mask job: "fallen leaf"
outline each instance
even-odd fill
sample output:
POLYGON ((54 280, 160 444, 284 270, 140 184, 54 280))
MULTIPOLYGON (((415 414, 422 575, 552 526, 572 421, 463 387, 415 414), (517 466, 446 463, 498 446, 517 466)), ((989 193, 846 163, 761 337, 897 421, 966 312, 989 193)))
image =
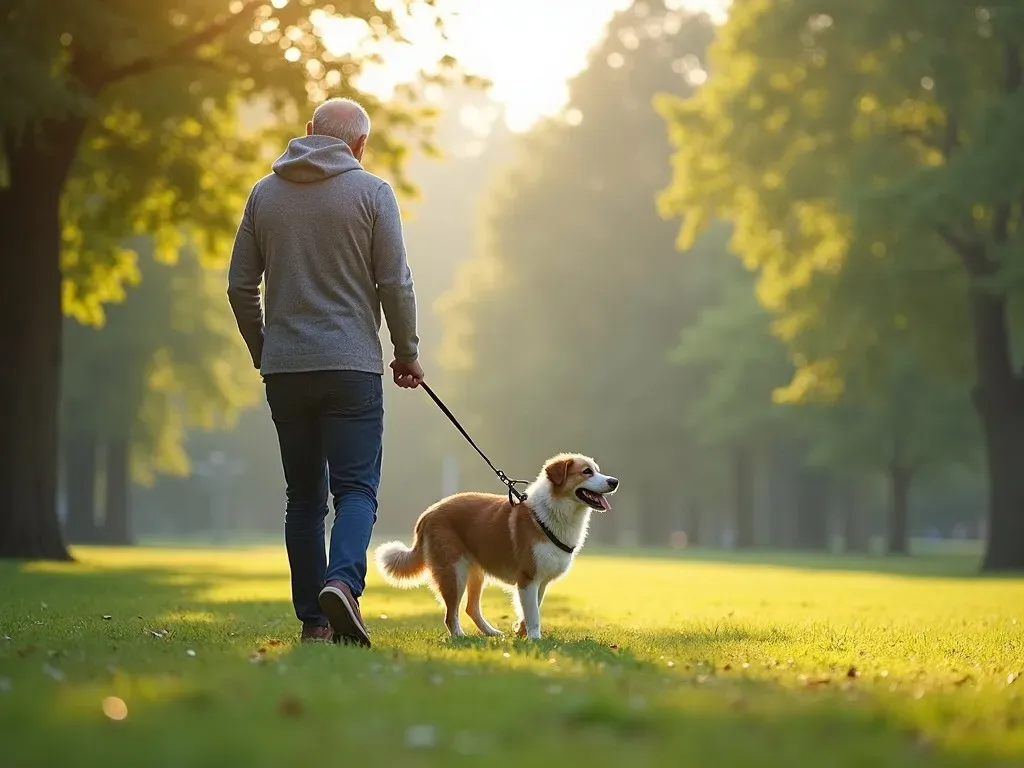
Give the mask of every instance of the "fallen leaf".
POLYGON ((112 615, 107 614, 103 614, 101 618, 108 621, 112 619, 112 615))
POLYGON ((126 703, 118 697, 111 696, 103 699, 101 706, 105 716, 114 721, 123 721, 128 715, 128 709, 126 703))
POLYGON ((1016 673, 1010 673, 1007 677, 1007 685, 1014 683, 1017 679, 1019 675, 1016 673))
POLYGON ((301 715, 304 711, 304 706, 302 700, 293 695, 286 695, 279 700, 278 707, 278 711, 282 716, 291 717, 296 717, 301 715))
POLYGON ((726 663, 723 667, 724 672, 725 671, 731 671, 732 667, 731 663, 726 663))
POLYGON ((617 644, 613 644, 609 646, 611 650, 618 650, 619 646, 617 644))
POLYGON ((673 661, 669 661, 666 665, 670 668, 674 668, 675 666, 675 662, 673 661))
POLYGON ((831 678, 827 676, 817 676, 812 678, 808 678, 804 684, 808 687, 816 687, 831 684, 831 678))
POLYGON ((859 671, 856 667, 852 666, 848 670, 846 674, 846 678, 857 678, 861 675, 859 671))
POLYGON ((60 670, 47 664, 44 664, 42 669, 45 674, 55 681, 59 682, 63 682, 66 678, 65 674, 60 670))
POLYGON ((190 657, 195 657, 196 655, 196 651, 192 649, 187 649, 186 654, 190 657))
POLYGON ((8 635, 4 635, 2 639, 6 641, 12 641, 12 637, 8 635))
POLYGON ((271 639, 268 643, 269 646, 274 647, 280 646, 282 643, 282 641, 277 639, 271 639))
POLYGON ((149 633, 154 637, 159 639, 163 639, 169 634, 169 630, 149 630, 149 633))
POLYGON ((387 620, 388 618, 389 617, 385 614, 380 614, 379 618, 382 620, 387 620))

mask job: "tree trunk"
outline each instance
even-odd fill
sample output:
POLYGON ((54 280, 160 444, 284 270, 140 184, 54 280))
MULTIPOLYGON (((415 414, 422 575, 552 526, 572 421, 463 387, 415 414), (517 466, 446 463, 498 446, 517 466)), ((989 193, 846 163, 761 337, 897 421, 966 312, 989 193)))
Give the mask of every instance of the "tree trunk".
POLYGON ((844 552, 852 554, 864 554, 870 552, 870 529, 867 511, 864 509, 863 496, 859 485, 861 478, 855 478, 845 483, 844 492, 839 500, 842 515, 844 546, 844 552))
POLYGON ((61 532, 57 512, 59 391, 62 319, 62 304, 60 203, 64 184, 84 126, 80 119, 71 119, 39 126, 38 133, 26 132, 24 141, 16 143, 11 135, 2 136, 8 174, 7 187, 0 190, 0 227, 5 243, 0 252, 0 326, 3 330, 4 375, 0 377, 0 445, 0 557, 17 558, 70 559, 61 532))
POLYGON ((667 515, 664 497, 654 493, 641 493, 639 495, 640 504, 639 508, 638 531, 639 545, 647 547, 664 547, 668 545, 668 537, 666 531, 666 519, 667 515))
POLYGON ((797 472, 794 466, 794 456, 799 455, 796 447, 787 441, 778 440, 774 445, 769 460, 769 523, 768 539, 770 546, 781 549, 792 547, 795 543, 795 523, 797 472))
POLYGON ((822 551, 828 550, 828 523, 829 477, 824 470, 813 468, 805 468, 800 475, 797 488, 795 544, 798 549, 822 551))
POLYGON ((887 555, 904 555, 909 554, 909 507, 912 473, 908 468, 900 464, 894 463, 889 469, 889 481, 890 499, 887 526, 887 555))
POLYGON ((741 549, 753 548, 755 542, 755 520, 753 482, 753 462, 749 451, 742 447, 736 447, 732 453, 735 501, 735 547, 741 549))
POLYGON ((700 501, 695 498, 690 500, 687 509, 687 521, 685 529, 687 536, 687 541, 689 546, 699 546, 703 543, 701 538, 703 534, 702 527, 702 515, 703 511, 700 501))
POLYGON ((971 312, 977 376, 975 403, 980 416, 986 453, 989 490, 989 510, 986 551, 982 567, 985 571, 1024 571, 1024 379, 1012 369, 1006 299, 974 287, 971 298, 971 312))
POLYGON ((97 442, 94 434, 84 434, 71 436, 65 440, 65 466, 67 501, 67 512, 64 529, 67 540, 73 543, 88 543, 96 541, 99 534, 96 524, 96 510, 97 442))
POLYGON ((129 457, 127 441, 123 439, 112 439, 107 445, 105 466, 106 472, 106 500, 104 524, 102 531, 102 541, 109 544, 130 545, 134 543, 131 527, 129 457))

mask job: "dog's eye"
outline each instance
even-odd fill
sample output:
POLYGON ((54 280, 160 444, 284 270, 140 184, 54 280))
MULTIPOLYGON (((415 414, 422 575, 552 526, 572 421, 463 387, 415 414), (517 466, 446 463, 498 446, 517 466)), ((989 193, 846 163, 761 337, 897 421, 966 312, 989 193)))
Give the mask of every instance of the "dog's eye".
POLYGON ((589 467, 585 467, 583 471, 583 474, 587 476, 592 476, 594 473, 593 469, 589 467))

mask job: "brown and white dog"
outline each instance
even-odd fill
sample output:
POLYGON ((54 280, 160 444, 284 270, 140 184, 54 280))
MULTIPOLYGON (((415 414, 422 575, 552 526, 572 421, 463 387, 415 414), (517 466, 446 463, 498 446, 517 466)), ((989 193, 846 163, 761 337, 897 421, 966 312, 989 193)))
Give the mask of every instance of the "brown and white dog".
POLYGON ((383 543, 375 552, 377 565, 386 579, 395 586, 412 587, 429 581, 446 610, 445 623, 453 638, 466 636, 460 625, 459 609, 464 593, 468 593, 466 612, 483 634, 495 637, 504 634, 484 619, 479 602, 486 579, 511 587, 517 619, 515 630, 520 636, 536 639, 541 637, 540 608, 548 584, 567 573, 586 536, 591 510, 604 511, 611 508, 605 496, 614 492, 620 481, 601 472, 593 459, 579 455, 561 454, 549 460, 533 483, 526 489, 526 501, 512 506, 506 497, 480 493, 460 493, 442 500, 423 512, 416 524, 412 548, 398 542, 383 543))

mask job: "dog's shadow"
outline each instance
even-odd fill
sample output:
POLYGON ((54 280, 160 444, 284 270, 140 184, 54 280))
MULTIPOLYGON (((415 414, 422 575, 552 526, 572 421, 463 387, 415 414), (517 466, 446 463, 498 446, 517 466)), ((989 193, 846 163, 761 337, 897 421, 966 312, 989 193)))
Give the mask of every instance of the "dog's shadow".
POLYGON ((777 631, 759 632, 737 627, 724 628, 719 627, 679 629, 635 630, 616 629, 615 638, 584 635, 556 626, 537 641, 508 634, 497 638, 473 635, 461 638, 445 638, 444 642, 454 649, 476 652, 487 652, 502 648, 508 653, 555 665, 565 662, 576 663, 589 667, 642 671, 655 671, 678 666, 683 669, 713 668, 734 658, 745 658, 761 647, 786 642, 786 635, 777 631), (661 655, 653 656, 652 649, 658 649, 661 655))

